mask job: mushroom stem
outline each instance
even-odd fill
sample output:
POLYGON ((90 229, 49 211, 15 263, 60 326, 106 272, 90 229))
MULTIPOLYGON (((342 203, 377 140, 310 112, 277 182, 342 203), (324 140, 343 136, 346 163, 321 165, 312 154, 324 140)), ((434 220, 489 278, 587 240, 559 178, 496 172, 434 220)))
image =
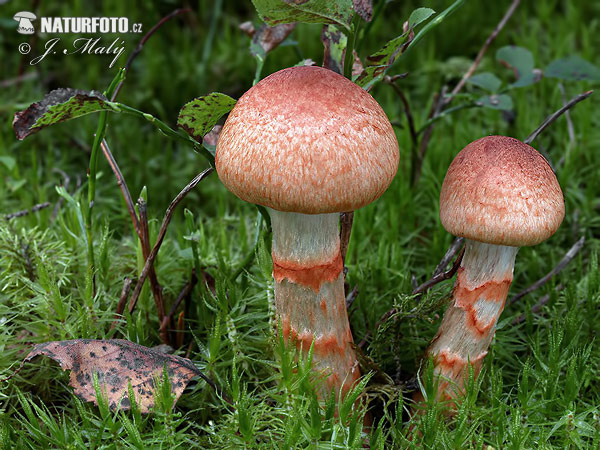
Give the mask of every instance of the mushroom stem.
POLYGON ((508 291, 512 281, 515 258, 519 248, 509 246, 489 244, 467 239, 464 256, 458 272, 451 303, 447 309, 439 329, 428 350, 428 354, 433 357, 436 375, 440 376, 438 388, 438 398, 450 399, 463 393, 465 378, 468 374, 467 363, 471 364, 476 377, 479 372, 483 359, 492 340, 498 319, 503 310, 508 291))
POLYGON ((285 340, 294 342, 306 354, 314 340, 313 367, 327 375, 321 394, 324 398, 333 390, 345 394, 360 375, 355 352, 351 345, 353 340, 349 325, 345 302, 343 266, 340 251, 339 228, 339 213, 309 215, 290 212, 282 212, 270 209, 273 232, 273 244, 272 249, 276 312, 281 323, 281 331, 285 340))

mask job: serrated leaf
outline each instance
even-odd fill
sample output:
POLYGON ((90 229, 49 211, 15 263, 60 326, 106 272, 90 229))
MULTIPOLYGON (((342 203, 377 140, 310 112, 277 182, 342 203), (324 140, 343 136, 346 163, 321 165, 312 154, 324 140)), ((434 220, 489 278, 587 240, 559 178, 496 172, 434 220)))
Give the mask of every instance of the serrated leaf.
POLYGON ((409 17, 409 28, 413 28, 417 26, 421 23, 426 20, 436 12, 430 8, 422 7, 414 10, 409 17))
POLYGON ((347 44, 347 37, 335 25, 324 25, 321 33, 321 37, 324 47, 323 67, 327 68, 339 74, 343 74, 344 59, 345 51, 347 44))
POLYGON ((573 80, 577 81, 581 80, 596 81, 600 81, 600 68, 576 55, 554 61, 545 69, 544 74, 546 77, 563 79, 564 80, 573 80))
POLYGON ((201 142, 204 135, 211 131, 221 117, 232 109, 236 102, 233 98, 221 93, 212 93, 205 96, 199 97, 185 104, 180 111, 177 122, 177 125, 182 128, 197 141, 201 142))
POLYGON ((492 92, 497 92, 500 87, 502 83, 500 79, 493 74, 488 72, 478 74, 474 75, 467 79, 468 82, 485 90, 492 92))
POLYGON ((414 36, 413 28, 421 23, 435 13, 429 8, 418 8, 411 13, 409 20, 409 27, 403 34, 389 41, 378 51, 367 57, 368 66, 364 70, 357 78, 355 82, 365 90, 369 90, 374 84, 382 79, 386 71, 394 62, 397 57, 407 48, 409 43, 414 36))
POLYGON ((107 394, 110 410, 129 409, 128 386, 130 382, 141 412, 148 413, 154 404, 155 380, 163 374, 163 368, 167 370, 175 400, 179 398, 189 381, 196 376, 204 376, 189 359, 167 354, 122 339, 104 340, 78 339, 77 340, 55 341, 36 345, 24 360, 26 362, 37 356, 44 355, 58 362, 63 370, 70 370, 70 383, 76 395, 86 401, 96 402, 96 392, 94 388, 93 377, 97 376, 102 392, 107 394))
POLYGON ((26 110, 16 112, 13 121, 13 128, 18 139, 22 140, 28 136, 35 133, 48 126, 88 114, 105 110, 114 112, 114 108, 105 96, 99 92, 93 91, 78 90, 69 88, 60 88, 50 92, 39 102, 31 104, 26 110))
POLYGON ((529 50, 525 48, 516 46, 506 46, 499 49, 496 54, 496 59, 504 63, 514 71, 517 79, 514 83, 511 84, 511 87, 521 87, 533 84, 539 80, 539 77, 536 77, 534 73, 534 61, 533 56, 529 50))
POLYGON ((477 105, 482 107, 499 110, 513 110, 513 105, 512 98, 504 93, 499 95, 493 95, 480 97, 476 102, 477 105))
POLYGON ((296 22, 313 23, 337 24, 349 29, 354 11, 353 8, 352 0, 252 0, 253 3, 259 15, 264 22, 271 26, 286 23, 296 22))

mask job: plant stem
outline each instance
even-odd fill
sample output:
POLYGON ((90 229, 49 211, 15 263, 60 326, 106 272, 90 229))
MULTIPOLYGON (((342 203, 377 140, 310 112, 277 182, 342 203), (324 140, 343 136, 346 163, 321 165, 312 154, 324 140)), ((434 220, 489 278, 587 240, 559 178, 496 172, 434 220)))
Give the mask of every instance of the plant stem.
MULTIPOLYGON (((93 208, 95 199, 96 187, 96 177, 98 160, 101 144, 104 138, 106 130, 108 111, 102 111, 99 116, 99 120, 92 147, 88 171, 88 203, 85 223, 87 246, 87 272, 86 289, 87 299, 92 298, 95 294, 95 263, 93 243, 93 208)), ((104 95, 108 97, 112 96, 113 92, 126 75, 122 68, 113 79, 110 84, 104 95)))
POLYGON ((212 168, 214 166, 214 156, 205 148, 199 143, 187 135, 182 135, 165 123, 150 114, 146 113, 124 104, 116 102, 108 102, 115 112, 122 112, 142 118, 147 120, 155 126, 167 136, 183 142, 194 147, 195 151, 207 159, 212 168))
POLYGON ((352 81, 352 69, 354 58, 354 48, 356 43, 356 39, 358 34, 358 29, 360 22, 360 17, 355 13, 350 30, 347 33, 347 44, 345 53, 344 66, 344 76, 352 81))

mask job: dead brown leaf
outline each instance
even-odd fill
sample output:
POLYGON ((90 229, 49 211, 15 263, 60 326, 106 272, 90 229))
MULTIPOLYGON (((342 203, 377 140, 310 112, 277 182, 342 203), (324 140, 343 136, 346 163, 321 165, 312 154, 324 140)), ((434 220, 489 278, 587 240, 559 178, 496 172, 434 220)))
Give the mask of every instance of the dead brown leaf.
POLYGON ((271 27, 264 24, 255 31, 252 36, 252 41, 251 52, 255 53, 258 46, 263 49, 265 54, 269 53, 285 40, 289 36, 296 26, 296 23, 288 23, 286 24, 282 24, 271 27))
POLYGON ((130 381, 138 404, 142 413, 148 413, 154 405, 155 382, 163 376, 163 368, 167 371, 176 402, 191 379, 199 375, 214 387, 214 383, 208 379, 195 366, 191 360, 177 356, 171 355, 121 339, 101 340, 78 339, 76 340, 54 341, 36 345, 23 362, 29 361, 37 356, 44 355, 58 362, 63 370, 70 370, 70 384, 74 389, 74 393, 85 401, 97 402, 93 379, 95 373, 102 391, 107 397, 110 410, 131 408, 128 393, 128 385, 130 381))

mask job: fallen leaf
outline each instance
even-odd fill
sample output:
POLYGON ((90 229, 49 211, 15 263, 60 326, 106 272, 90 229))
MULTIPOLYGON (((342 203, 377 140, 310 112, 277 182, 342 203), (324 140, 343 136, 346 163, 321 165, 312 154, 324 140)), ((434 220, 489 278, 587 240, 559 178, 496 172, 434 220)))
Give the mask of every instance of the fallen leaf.
POLYGON ((200 370, 196 368, 192 361, 182 357, 171 355, 121 339, 101 340, 79 339, 75 340, 53 341, 36 345, 23 362, 29 361, 37 356, 44 355, 58 362, 63 370, 70 370, 70 383, 76 395, 86 401, 97 403, 92 375, 96 375, 102 392, 106 394, 111 410, 131 408, 128 393, 128 386, 130 382, 141 412, 148 413, 154 405, 155 380, 162 377, 163 367, 167 372, 171 385, 171 390, 175 397, 174 404, 179 398, 190 380, 197 375, 207 380, 200 370))

